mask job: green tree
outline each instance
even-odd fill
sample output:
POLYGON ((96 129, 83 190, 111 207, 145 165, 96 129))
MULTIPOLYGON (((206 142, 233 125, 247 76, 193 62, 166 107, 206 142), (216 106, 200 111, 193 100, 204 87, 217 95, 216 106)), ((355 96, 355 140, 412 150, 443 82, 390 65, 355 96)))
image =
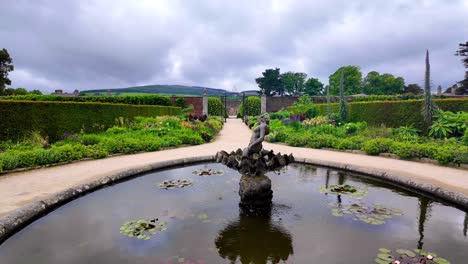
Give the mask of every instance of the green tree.
POLYGON ((282 74, 281 73, 281 78, 282 82, 285 92, 286 93, 290 95, 300 95, 304 93, 305 83, 306 77, 307 79, 307 75, 306 73, 296 72, 287 72, 282 74))
POLYGON ((425 91, 417 84, 407 84, 409 85, 405 87, 404 92, 405 93, 409 93, 414 94, 416 95, 421 94, 425 91))
POLYGON ((28 94, 28 91, 24 88, 16 88, 14 91, 14 95, 24 95, 28 94))
POLYGON ((347 113, 347 107, 345 98, 344 93, 345 88, 344 85, 344 69, 341 70, 340 79, 339 89, 340 93, 340 102, 339 107, 340 115, 340 119, 344 122, 346 121, 347 113))
POLYGON ((309 78, 305 83, 305 87, 304 92, 309 95, 312 96, 322 95, 324 92, 324 85, 316 78, 309 78))
POLYGON ((405 87, 404 84, 404 79, 401 77, 396 77, 391 74, 385 74, 381 75, 375 71, 371 71, 366 76, 363 81, 363 93, 371 95, 373 94, 378 95, 384 95, 399 94, 403 93, 405 87))
POLYGON ((42 92, 39 90, 36 89, 31 91, 28 93, 38 95, 42 95, 42 92))
POLYGON ((258 85, 260 88, 260 90, 264 90, 266 95, 268 96, 275 95, 277 94, 282 96, 284 93, 284 89, 282 83, 280 71, 279 67, 274 69, 267 69, 263 72, 262 73, 263 77, 256 78, 255 80, 258 85))
POLYGON ((8 77, 8 73, 14 70, 14 67, 12 63, 12 59, 9 54, 7 50, 4 48, 0 51, 0 94, 1 96, 4 92, 6 85, 11 85, 11 81, 8 77))
POLYGON ((462 95, 467 95, 468 93, 468 40, 467 42, 459 44, 459 50, 454 55, 462 57, 462 62, 464 66, 467 70, 465 72, 465 79, 459 82, 460 86, 461 86, 456 93, 462 95))
POLYGON ((329 76, 330 91, 332 95, 338 95, 340 87, 340 80, 341 70, 343 70, 345 78, 343 82, 345 87, 344 94, 349 95, 362 93, 362 74, 359 67, 355 66, 344 66, 339 68, 336 72, 329 76))

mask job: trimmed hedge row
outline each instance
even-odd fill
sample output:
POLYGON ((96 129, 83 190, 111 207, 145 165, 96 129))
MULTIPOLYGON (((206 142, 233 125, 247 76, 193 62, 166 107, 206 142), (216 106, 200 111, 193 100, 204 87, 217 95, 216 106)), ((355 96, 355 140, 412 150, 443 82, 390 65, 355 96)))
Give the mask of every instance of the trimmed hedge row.
POLYGON ((172 104, 170 98, 166 96, 156 95, 115 96, 73 96, 71 97, 55 95, 36 95, 31 94, 27 95, 11 96, 6 96, 0 97, 0 100, 20 100, 43 101, 55 101, 78 102, 90 102, 113 103, 127 104, 144 105, 150 105, 171 106, 172 104))
POLYGON ((180 108, 167 106, 151 106, 103 103, 71 102, 55 102, 4 100, 0 100, 0 140, 20 140, 31 131, 37 131, 44 135, 48 135, 52 141, 62 138, 64 133, 77 133, 81 131, 88 133, 99 132, 114 125, 117 117, 122 117, 131 119, 136 116, 148 116, 176 115, 180 114, 180 108))
MULTIPOLYGON (((358 122, 365 121, 371 126, 379 126, 383 124, 388 127, 396 127, 413 125, 416 129, 425 130, 426 126, 421 114, 422 104, 422 100, 406 100, 404 101, 387 101, 365 102, 360 102, 348 103, 348 109, 347 122, 358 122)), ((435 104, 442 110, 454 112, 463 111, 468 112, 468 98, 464 99, 434 99, 435 104)), ((316 104, 320 112, 323 116, 327 113, 326 104, 316 104)), ((335 103, 331 105, 332 111, 336 113, 338 112, 339 104, 335 103)))

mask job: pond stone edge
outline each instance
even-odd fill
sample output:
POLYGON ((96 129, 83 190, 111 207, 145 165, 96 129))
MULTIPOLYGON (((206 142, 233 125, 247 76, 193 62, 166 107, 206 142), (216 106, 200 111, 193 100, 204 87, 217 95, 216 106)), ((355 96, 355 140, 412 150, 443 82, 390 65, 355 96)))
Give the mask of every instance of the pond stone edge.
MULTIPOLYGON (((215 161, 215 155, 203 156, 157 162, 150 164, 112 174, 92 181, 88 183, 76 186, 55 194, 43 200, 32 202, 4 216, 0 217, 0 245, 7 239, 29 224, 45 215, 64 204, 85 195, 110 185, 134 178, 140 176, 145 173, 184 165, 188 165, 205 162, 215 161)), ((426 183, 417 182, 409 178, 386 172, 383 170, 370 169, 365 167, 337 162, 325 161, 296 157, 294 162, 302 164, 308 164, 317 166, 326 167, 361 174, 386 181, 414 192, 422 191, 453 204, 458 207, 468 211, 468 196, 426 183)))

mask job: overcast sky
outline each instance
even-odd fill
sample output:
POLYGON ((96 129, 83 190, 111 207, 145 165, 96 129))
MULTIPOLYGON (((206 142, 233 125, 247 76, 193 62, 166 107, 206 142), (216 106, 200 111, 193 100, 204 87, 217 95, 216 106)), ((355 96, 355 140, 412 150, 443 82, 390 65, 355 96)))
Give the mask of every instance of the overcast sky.
POLYGON ((303 1, 201 0, 183 1, 133 0, 0 0, 0 48, 7 48, 14 61, 15 71, 11 73, 12 87, 22 87, 50 92, 57 88, 67 91, 152 84, 170 84, 193 85, 239 90, 258 89, 254 80, 266 68, 280 67, 281 71, 301 71, 328 84, 328 76, 342 65, 359 65, 365 75, 372 70, 404 77, 407 83, 422 83, 424 74, 424 59, 426 47, 431 52, 432 84, 447 87, 464 78, 464 70, 459 57, 453 56, 460 42, 468 41, 468 0, 365 0, 357 1, 343 0, 303 1))

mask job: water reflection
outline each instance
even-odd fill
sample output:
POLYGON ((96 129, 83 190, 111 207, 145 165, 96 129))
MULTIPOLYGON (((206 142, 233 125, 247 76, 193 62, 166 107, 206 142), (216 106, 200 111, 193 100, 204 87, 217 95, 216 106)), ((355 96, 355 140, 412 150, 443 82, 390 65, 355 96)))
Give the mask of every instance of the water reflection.
POLYGON ((465 216, 463 228, 463 233, 465 237, 467 237, 468 223, 468 213, 466 213, 465 216))
POLYGON ((421 197, 417 200, 419 200, 419 213, 418 226, 419 238, 417 247, 418 249, 422 249, 424 244, 423 240, 424 238, 424 231, 425 223, 427 220, 428 216, 430 216, 432 202, 428 199, 424 197, 421 197))
POLYGON ((278 263, 281 261, 286 261, 293 253, 292 236, 285 228, 271 220, 271 208, 265 210, 261 212, 256 211, 252 212, 247 209, 240 208, 239 213, 239 219, 230 223, 218 233, 215 243, 218 253, 222 258, 230 260, 231 263, 235 263, 238 259, 243 264, 251 263, 260 264, 265 264, 269 261, 272 263, 278 263))

